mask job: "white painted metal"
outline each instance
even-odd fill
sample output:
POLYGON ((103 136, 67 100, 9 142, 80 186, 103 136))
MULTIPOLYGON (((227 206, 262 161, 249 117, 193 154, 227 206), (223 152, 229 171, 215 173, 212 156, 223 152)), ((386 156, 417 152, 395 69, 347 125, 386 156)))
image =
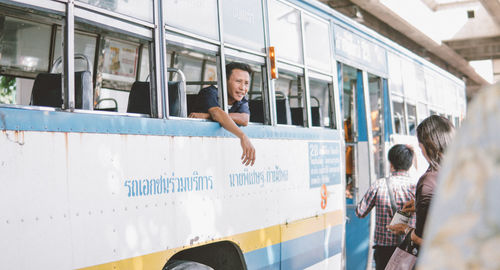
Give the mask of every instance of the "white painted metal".
POLYGON ((255 167, 244 167, 240 162, 239 140, 232 138, 182 137, 133 135, 3 131, 0 135, 2 188, 0 192, 0 229, 2 266, 6 269, 69 269, 85 267, 152 253, 176 247, 181 247, 284 223, 343 209, 343 187, 339 184, 328 187, 329 196, 327 207, 321 210, 320 188, 309 188, 308 140, 276 140, 256 139, 252 141, 257 149, 273 149, 277 151, 261 151, 255 167), (169 193, 133 196, 130 188, 132 180, 153 180, 162 178, 172 182, 169 193), (280 181, 262 181, 257 184, 231 185, 231 177, 237 174, 261 175, 264 180, 272 173, 281 173, 280 181), (204 177, 205 190, 180 191, 176 177, 204 177), (221 151, 221 149, 236 149, 233 151, 221 151))

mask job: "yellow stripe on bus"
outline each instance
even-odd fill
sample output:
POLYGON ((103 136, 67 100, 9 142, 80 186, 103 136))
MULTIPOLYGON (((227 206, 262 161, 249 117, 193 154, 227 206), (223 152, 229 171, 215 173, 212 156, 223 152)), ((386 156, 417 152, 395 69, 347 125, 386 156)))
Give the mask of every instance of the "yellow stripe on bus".
POLYGON ((265 228, 243 233, 232 236, 188 246, 153 253, 89 267, 80 268, 84 270, 93 270, 148 269, 159 269, 166 263, 168 259, 176 253, 182 250, 225 240, 234 242, 238 244, 242 251, 244 253, 263 248, 305 236, 325 229, 331 227, 342 224, 343 211, 338 210, 318 216, 292 222, 287 224, 277 225, 265 228))

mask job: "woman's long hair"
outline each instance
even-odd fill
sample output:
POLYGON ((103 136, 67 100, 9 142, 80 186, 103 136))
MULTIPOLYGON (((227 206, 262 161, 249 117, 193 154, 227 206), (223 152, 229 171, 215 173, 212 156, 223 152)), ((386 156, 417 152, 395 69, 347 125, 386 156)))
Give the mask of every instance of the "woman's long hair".
POLYGON ((451 142, 454 132, 454 127, 452 123, 447 119, 441 116, 436 115, 432 115, 424 120, 418 125, 417 130, 417 137, 419 142, 424 146, 428 159, 430 167, 434 170, 438 170, 440 167, 440 163, 447 146, 451 142))

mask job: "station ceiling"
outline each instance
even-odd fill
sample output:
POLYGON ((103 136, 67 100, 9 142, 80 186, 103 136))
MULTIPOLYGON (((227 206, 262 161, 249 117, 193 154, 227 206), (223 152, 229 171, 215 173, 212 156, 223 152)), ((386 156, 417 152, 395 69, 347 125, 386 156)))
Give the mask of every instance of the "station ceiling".
POLYGON ((482 77, 469 65, 469 61, 480 60, 495 60, 500 61, 500 0, 362 0, 318 0, 387 37, 466 81, 468 98, 472 97, 481 86, 489 83, 482 77))

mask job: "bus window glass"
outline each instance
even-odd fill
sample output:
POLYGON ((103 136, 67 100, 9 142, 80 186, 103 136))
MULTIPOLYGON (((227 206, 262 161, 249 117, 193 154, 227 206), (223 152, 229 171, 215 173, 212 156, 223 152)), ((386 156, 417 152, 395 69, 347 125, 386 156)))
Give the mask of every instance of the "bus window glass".
POLYGON ((329 127, 335 128, 334 114, 333 105, 332 107, 333 98, 331 94, 331 89, 332 85, 330 80, 330 82, 312 78, 310 78, 309 81, 310 94, 311 106, 311 112, 312 126, 316 126, 329 127))
POLYGON ((277 120, 278 124, 289 124, 300 126, 304 126, 305 119, 304 110, 305 105, 304 98, 304 87, 303 74, 298 74, 282 70, 279 69, 279 76, 275 83, 276 102, 277 120))
POLYGON ((417 86, 416 69, 416 65, 408 60, 403 60, 402 63, 402 74, 404 74, 403 79, 403 84, 405 96, 410 98, 412 99, 416 99, 417 95, 417 86))
POLYGON ((429 112, 426 104, 422 103, 419 102, 417 106, 417 110, 418 114, 417 113, 418 122, 417 122, 418 124, 423 121, 423 120, 429 116, 429 112))
POLYGON ((403 90, 403 86, 401 68, 401 58, 396 55, 390 52, 388 52, 388 61, 389 83, 389 89, 391 93, 396 93, 400 95, 404 94, 403 90))
POLYGON ((357 80, 357 75, 358 71, 355 69, 346 65, 342 65, 342 77, 343 81, 342 90, 342 101, 343 121, 345 136, 346 148, 345 153, 346 165, 345 169, 346 177, 346 198, 351 199, 354 203, 356 200, 356 187, 356 146, 357 136, 356 132, 357 128, 356 99, 356 91, 358 83, 362 85, 362 82, 357 80))
POLYGON ((88 4, 111 11, 132 17, 149 22, 153 23, 153 0, 132 1, 126 0, 108 0, 104 1, 94 0, 77 0, 78 2, 82 2, 88 4))
POLYGON ((270 115, 265 111, 267 107, 265 101, 267 100, 264 86, 266 70, 265 68, 264 59, 262 59, 262 63, 257 63, 249 61, 245 59, 236 58, 232 57, 226 57, 226 65, 232 62, 239 62, 247 64, 252 68, 252 74, 250 74, 250 83, 248 91, 246 98, 248 101, 250 112, 250 122, 259 123, 265 123, 265 114, 270 115))
POLYGON ((406 127, 404 109, 403 102, 401 101, 395 101, 397 100, 393 101, 393 107, 394 127, 395 133, 403 135, 406 135, 406 127))
POLYGON ((408 121, 409 135, 416 135, 417 120, 416 116, 417 111, 416 110, 416 106, 411 104, 407 104, 408 121))
POLYGON ((261 52, 264 52, 264 30, 262 11, 262 5, 261 0, 227 0, 223 2, 223 11, 224 41, 239 46, 261 52))
POLYGON ((271 0, 270 3, 269 13, 270 19, 270 34, 271 46, 276 46, 276 54, 278 58, 283 58, 296 63, 303 63, 302 43, 300 17, 300 12, 292 7, 281 3, 275 0, 271 0))
POLYGON ((370 74, 369 73, 368 78, 369 83, 370 107, 370 114, 372 126, 373 146, 375 169, 375 173, 378 179, 384 177, 384 152, 383 147, 384 143, 383 128, 383 121, 382 96, 381 78, 370 74))
POLYGON ((164 7, 164 16, 167 25, 171 26, 196 34, 216 40, 219 40, 218 22, 217 0, 166 0, 163 5, 164 7))
MULTIPOLYGON (((95 55, 96 45, 96 36, 87 35, 83 33, 75 32, 75 36, 74 47, 75 54, 82 54, 86 56, 89 61, 90 68, 90 72, 93 74, 94 59, 95 55)), ((75 60, 75 71, 86 70, 87 66, 87 62, 79 60, 75 60)), ((57 59, 62 56, 61 52, 62 50, 62 46, 55 46, 54 59, 57 59)), ((62 44, 61 35, 61 29, 59 28, 56 34, 56 39, 55 44, 62 44)))
POLYGON ((304 30, 306 53, 307 65, 313 67, 323 70, 327 71, 331 71, 332 66, 331 65, 329 27, 328 23, 316 19, 308 15, 304 15, 304 30))
MULTIPOLYGON (((187 85, 186 94, 187 92, 187 109, 188 115, 196 106, 197 94, 201 89, 210 85, 215 85, 217 88, 217 69, 215 52, 208 52, 200 50, 188 49, 171 44, 167 44, 167 59, 168 67, 176 68, 182 71, 186 77, 187 85)), ((176 73, 169 73, 168 80, 170 81, 180 81, 180 76, 176 73)))
POLYGON ((419 100, 427 100, 426 86, 425 83, 425 76, 423 68, 419 65, 415 65, 415 76, 416 78, 415 83, 416 93, 416 98, 419 100))
POLYGON ((10 69, 28 72, 48 72, 50 47, 51 26, 23 20, 16 19, 11 17, 0 16, 0 20, 4 19, 2 30, 0 33, 0 65, 2 69, 10 69))

